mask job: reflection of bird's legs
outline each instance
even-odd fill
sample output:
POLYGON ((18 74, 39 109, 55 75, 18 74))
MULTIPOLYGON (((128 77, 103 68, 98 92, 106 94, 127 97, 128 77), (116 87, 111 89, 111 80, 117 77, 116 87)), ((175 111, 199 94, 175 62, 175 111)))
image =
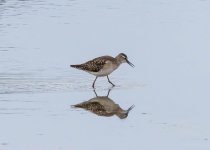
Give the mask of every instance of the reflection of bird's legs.
POLYGON ((108 91, 107 96, 108 97, 110 93, 110 92, 112 89, 111 87, 108 91))
POLYGON ((97 97, 98 97, 97 93, 96 93, 95 89, 93 90, 96 96, 97 97))
POLYGON ((93 89, 95 84, 95 83, 98 77, 96 77, 92 85, 93 89))
MULTIPOLYGON (((111 87, 108 91, 106 98, 107 97, 108 97, 112 89, 111 87)), ((97 98, 98 96, 96 90, 95 89, 93 90, 97 98)))

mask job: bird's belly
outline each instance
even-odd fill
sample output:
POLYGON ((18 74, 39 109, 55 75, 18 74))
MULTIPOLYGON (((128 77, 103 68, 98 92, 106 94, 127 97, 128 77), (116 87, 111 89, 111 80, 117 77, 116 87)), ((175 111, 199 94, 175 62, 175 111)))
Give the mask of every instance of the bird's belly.
POLYGON ((99 77, 104 76, 106 76, 113 72, 115 70, 101 70, 98 72, 88 72, 91 74, 99 77))
POLYGON ((106 66, 104 67, 99 71, 97 72, 89 72, 89 73, 98 77, 107 76, 113 72, 116 68, 117 67, 109 67, 111 66, 107 67, 106 66))
POLYGON ((89 73, 98 77, 107 76, 110 74, 119 67, 119 65, 114 63, 110 61, 107 61, 103 67, 102 69, 101 69, 97 72, 89 72, 89 73))

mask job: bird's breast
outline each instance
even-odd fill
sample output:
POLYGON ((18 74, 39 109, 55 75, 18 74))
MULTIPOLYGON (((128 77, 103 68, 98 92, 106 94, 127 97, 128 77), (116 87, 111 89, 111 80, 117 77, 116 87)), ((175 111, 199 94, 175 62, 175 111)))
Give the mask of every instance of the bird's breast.
POLYGON ((118 65, 111 62, 112 61, 107 61, 106 63, 100 71, 98 72, 100 76, 106 76, 110 74, 119 67, 118 66, 118 65))

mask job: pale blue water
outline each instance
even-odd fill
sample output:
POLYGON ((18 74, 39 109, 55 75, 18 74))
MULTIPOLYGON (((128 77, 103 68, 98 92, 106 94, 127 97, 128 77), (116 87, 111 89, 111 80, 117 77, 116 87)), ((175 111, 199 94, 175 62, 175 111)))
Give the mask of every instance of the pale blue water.
MULTIPOLYGON (((93 0, 41 0, 37 1, 27 0, 0 0, 0 129, 0 150, 37 150, 98 149, 102 149, 164 150, 199 150, 210 150, 210 122, 208 118, 210 101, 209 87, 210 83, 210 18, 210 2, 206 0, 140 0, 105 0, 101 1, 93 0), (116 56, 120 52, 127 53, 129 60, 135 65, 134 69, 125 63, 109 77, 117 86, 110 91, 110 98, 125 110, 134 104, 135 106, 126 119, 122 120, 115 116, 109 117, 101 117, 84 110, 70 108, 73 105, 96 97, 91 87, 94 77, 84 72, 69 67, 70 64, 77 64, 102 55, 116 56)), ((110 85, 105 78, 100 78, 96 83, 96 90, 99 95, 106 95, 110 85)))

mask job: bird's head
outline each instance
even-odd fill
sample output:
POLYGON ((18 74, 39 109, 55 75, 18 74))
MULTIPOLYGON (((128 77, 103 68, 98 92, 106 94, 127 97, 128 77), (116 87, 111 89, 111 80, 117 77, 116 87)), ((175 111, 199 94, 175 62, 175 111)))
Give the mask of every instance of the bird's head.
POLYGON ((133 104, 132 106, 127 109, 128 110, 123 110, 119 111, 116 115, 121 119, 123 119, 127 118, 127 117, 129 113, 135 106, 133 104))
POLYGON ((117 55, 116 58, 119 63, 127 63, 131 66, 134 67, 134 66, 128 59, 127 55, 123 53, 121 53, 117 55))

